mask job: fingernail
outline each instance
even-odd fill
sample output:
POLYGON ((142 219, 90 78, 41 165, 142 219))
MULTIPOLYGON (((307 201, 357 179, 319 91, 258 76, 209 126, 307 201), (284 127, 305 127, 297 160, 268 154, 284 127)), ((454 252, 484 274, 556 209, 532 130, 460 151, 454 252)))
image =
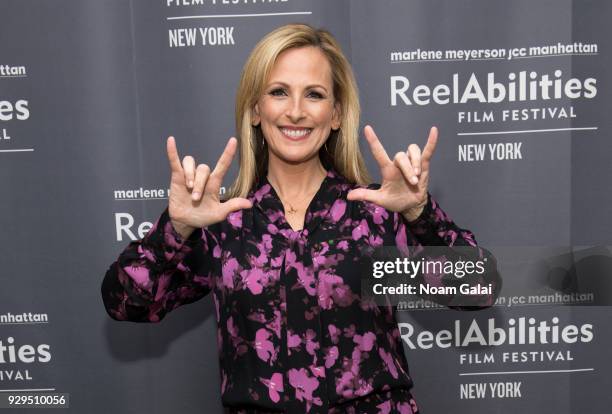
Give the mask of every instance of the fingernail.
POLYGON ((410 182, 413 184, 417 184, 418 182, 418 178, 416 176, 412 176, 410 179, 410 182))
POLYGON ((188 182, 188 186, 191 187, 192 187, 194 183, 193 180, 191 180, 188 182))
POLYGON ((193 200, 197 200, 199 198, 200 194, 199 192, 193 192, 192 194, 192 198, 193 200))

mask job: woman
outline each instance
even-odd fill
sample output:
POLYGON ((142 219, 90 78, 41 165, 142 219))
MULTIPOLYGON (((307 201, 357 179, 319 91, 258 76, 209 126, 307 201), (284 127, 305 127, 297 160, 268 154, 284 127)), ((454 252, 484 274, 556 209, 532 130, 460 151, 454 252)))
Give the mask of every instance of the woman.
POLYGON ((358 145, 359 102, 352 71, 338 44, 328 32, 297 23, 274 30, 258 43, 245 64, 237 94, 236 119, 240 145, 240 171, 227 200, 221 203, 218 192, 239 143, 232 137, 213 170, 188 156, 180 162, 174 138, 168 138, 167 151, 171 169, 171 190, 168 207, 144 239, 131 243, 107 272, 101 289, 105 306, 111 318, 155 323, 179 305, 194 302, 212 291, 218 324, 217 337, 220 356, 222 402, 229 412, 345 413, 414 413, 419 410, 409 391, 412 386, 393 307, 379 307, 361 298, 358 263, 360 248, 385 245, 400 246, 425 244, 476 245, 472 234, 455 226, 428 194, 429 163, 436 145, 437 129, 432 128, 423 152, 414 144, 390 159, 371 126, 365 127, 365 136, 381 171, 382 185, 365 187, 370 181, 358 145))

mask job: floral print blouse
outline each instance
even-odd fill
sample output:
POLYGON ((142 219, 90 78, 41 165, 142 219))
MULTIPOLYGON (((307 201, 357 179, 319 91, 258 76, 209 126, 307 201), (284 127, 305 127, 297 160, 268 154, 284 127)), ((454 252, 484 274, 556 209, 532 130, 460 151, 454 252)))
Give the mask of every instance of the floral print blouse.
POLYGON ((306 212, 303 230, 293 231, 285 219, 283 205, 267 179, 263 178, 248 195, 254 207, 232 213, 222 222, 197 230, 185 241, 173 228, 166 209, 144 238, 129 244, 106 274, 102 286, 102 296, 108 314, 114 319, 141 322, 160 322, 169 311, 212 294, 216 311, 222 402, 232 412, 256 413, 265 412, 309 413, 355 412, 390 413, 416 413, 418 409, 410 393, 412 384, 393 307, 376 305, 361 298, 359 252, 363 247, 421 245, 476 246, 473 234, 456 226, 430 196, 421 217, 409 223, 400 215, 368 202, 346 200, 346 193, 355 186, 330 169, 306 212))

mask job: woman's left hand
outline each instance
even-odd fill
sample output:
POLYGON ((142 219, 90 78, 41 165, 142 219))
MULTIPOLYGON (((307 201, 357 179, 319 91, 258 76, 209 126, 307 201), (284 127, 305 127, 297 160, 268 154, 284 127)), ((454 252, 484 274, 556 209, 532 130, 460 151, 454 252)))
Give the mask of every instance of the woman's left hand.
POLYGON ((436 126, 431 128, 427 142, 422 152, 416 144, 410 144, 405 152, 397 152, 392 161, 388 156, 382 144, 371 126, 366 125, 364 132, 374 157, 380 168, 382 180, 381 187, 376 190, 362 188, 352 190, 347 194, 347 199, 368 201, 376 204, 388 210, 401 213, 407 221, 412 221, 419 217, 427 202, 427 195, 430 161, 436 146, 438 133, 436 126))

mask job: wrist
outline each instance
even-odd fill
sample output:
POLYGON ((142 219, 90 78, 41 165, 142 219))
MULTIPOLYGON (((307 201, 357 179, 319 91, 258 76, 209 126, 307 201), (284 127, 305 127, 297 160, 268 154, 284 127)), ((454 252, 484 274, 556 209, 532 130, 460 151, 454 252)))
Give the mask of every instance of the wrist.
POLYGON ((424 201, 415 206, 409 208, 401 212, 402 216, 409 222, 411 222, 415 221, 420 217, 424 210, 427 204, 427 196, 424 201))
POLYGON ((191 234, 195 231, 195 228, 175 221, 171 219, 171 223, 174 229, 184 240, 188 239, 191 234))

